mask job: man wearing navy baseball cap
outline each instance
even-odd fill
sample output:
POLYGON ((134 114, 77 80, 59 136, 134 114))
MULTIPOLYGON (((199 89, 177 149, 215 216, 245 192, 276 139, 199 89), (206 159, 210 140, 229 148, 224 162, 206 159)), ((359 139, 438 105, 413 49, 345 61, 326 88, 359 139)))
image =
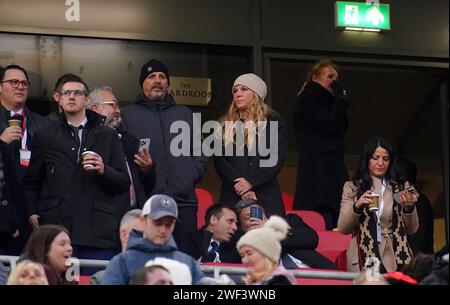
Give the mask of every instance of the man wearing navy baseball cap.
POLYGON ((144 205, 140 218, 143 225, 143 233, 135 230, 131 231, 127 244, 127 248, 125 252, 114 257, 107 266, 102 284, 109 285, 127 285, 131 277, 136 271, 145 266, 146 262, 157 257, 163 257, 179 261, 186 264, 190 269, 193 279, 193 283, 198 282, 204 276, 197 263, 193 258, 188 255, 177 250, 177 246, 172 236, 173 231, 178 218, 178 209, 177 204, 173 198, 163 194, 156 194, 149 198, 144 205))
POLYGON ((152 58, 141 67, 139 78, 140 91, 134 104, 124 107, 121 113, 122 118, 121 129, 125 131, 138 139, 150 138, 150 153, 154 161, 156 174, 156 184, 153 190, 153 194, 167 194, 176 200, 179 211, 177 225, 173 234, 178 245, 192 232, 196 231, 197 227, 196 221, 197 217, 197 198, 195 192, 195 186, 203 177, 207 164, 207 159, 203 154, 201 148, 201 141, 193 141, 192 132, 186 133, 186 138, 182 138, 182 144, 189 148, 180 155, 180 150, 172 152, 171 148, 178 146, 182 133, 170 133, 171 127, 174 122, 182 122, 193 131, 193 113, 188 107, 176 104, 174 97, 170 93, 169 89, 170 83, 170 76, 168 67, 162 62, 152 58), (176 145, 171 145, 174 139, 176 145))

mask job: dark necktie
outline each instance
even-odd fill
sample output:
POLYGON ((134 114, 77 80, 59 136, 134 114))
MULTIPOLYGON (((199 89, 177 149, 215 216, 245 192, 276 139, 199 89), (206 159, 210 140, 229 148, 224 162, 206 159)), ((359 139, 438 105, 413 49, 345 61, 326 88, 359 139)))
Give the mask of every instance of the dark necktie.
POLYGON ((11 116, 12 118, 17 119, 23 121, 23 116, 22 115, 18 113, 13 113, 15 114, 11 116))
POLYGON ((219 245, 217 242, 213 241, 212 241, 210 245, 211 245, 211 249, 208 253, 207 261, 210 262, 220 261, 219 260, 219 245))
POLYGON ((83 126, 81 125, 78 127, 74 127, 76 126, 69 125, 73 133, 75 139, 76 145, 75 150, 76 148, 77 156, 77 162, 79 159, 80 146, 81 144, 79 134, 79 130, 83 128, 83 126))

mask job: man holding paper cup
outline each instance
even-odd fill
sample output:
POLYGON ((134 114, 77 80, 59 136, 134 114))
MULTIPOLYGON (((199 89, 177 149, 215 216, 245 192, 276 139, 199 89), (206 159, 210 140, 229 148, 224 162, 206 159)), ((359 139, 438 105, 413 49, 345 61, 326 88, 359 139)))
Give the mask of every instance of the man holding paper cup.
POLYGON ((4 176, 6 184, 3 190, 3 197, 1 201, 0 218, 0 254, 20 255, 28 237, 29 229, 26 224, 23 208, 21 193, 19 187, 21 182, 27 171, 32 151, 31 152, 30 145, 37 131, 49 125, 50 121, 40 115, 29 110, 26 105, 29 90, 31 83, 29 80, 27 71, 19 65, 10 65, 0 69, 0 148, 4 164, 4 176))
POLYGON ((26 215, 31 226, 35 229, 42 224, 61 224, 70 231, 75 258, 109 259, 114 255, 117 244, 118 217, 114 197, 127 191, 130 184, 120 139, 115 131, 103 124, 105 117, 86 109, 88 88, 84 82, 77 77, 66 79, 56 97, 63 112, 57 115, 58 121, 55 125, 38 133, 32 147, 34 151, 30 163, 29 171, 23 182, 23 191, 26 207, 26 215))

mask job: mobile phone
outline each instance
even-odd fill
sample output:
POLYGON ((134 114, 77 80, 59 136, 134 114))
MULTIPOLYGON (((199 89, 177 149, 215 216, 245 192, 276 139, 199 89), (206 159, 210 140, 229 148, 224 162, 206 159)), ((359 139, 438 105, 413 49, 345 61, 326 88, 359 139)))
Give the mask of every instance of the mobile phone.
POLYGON ((419 194, 418 192, 413 185, 412 185, 408 187, 407 190, 408 192, 413 194, 417 196, 418 198, 419 194))
POLYGON ((263 212, 261 208, 259 207, 250 207, 250 218, 257 218, 262 220, 263 218, 263 212))
MULTIPOLYGON (((414 194, 418 197, 419 195, 418 191, 416 190, 414 186, 410 185, 412 186, 410 186, 405 190, 408 192, 414 194)), ((400 202, 400 192, 397 192, 393 194, 393 197, 396 202, 400 202)))
POLYGON ((144 148, 148 150, 146 151, 149 151, 150 139, 151 138, 143 138, 139 140, 139 144, 138 151, 142 151, 144 148))

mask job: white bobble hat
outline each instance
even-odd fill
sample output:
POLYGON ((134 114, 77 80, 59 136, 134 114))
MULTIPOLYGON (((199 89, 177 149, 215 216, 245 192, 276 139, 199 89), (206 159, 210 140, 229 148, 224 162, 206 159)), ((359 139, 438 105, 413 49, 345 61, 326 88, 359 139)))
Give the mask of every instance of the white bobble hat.
POLYGON ((281 246, 280 241, 285 239, 290 228, 289 224, 281 217, 274 215, 266 221, 262 227, 253 229, 249 231, 241 237, 237 244, 238 251, 243 246, 249 246, 257 250, 267 257, 275 263, 278 263, 281 253, 281 246))

